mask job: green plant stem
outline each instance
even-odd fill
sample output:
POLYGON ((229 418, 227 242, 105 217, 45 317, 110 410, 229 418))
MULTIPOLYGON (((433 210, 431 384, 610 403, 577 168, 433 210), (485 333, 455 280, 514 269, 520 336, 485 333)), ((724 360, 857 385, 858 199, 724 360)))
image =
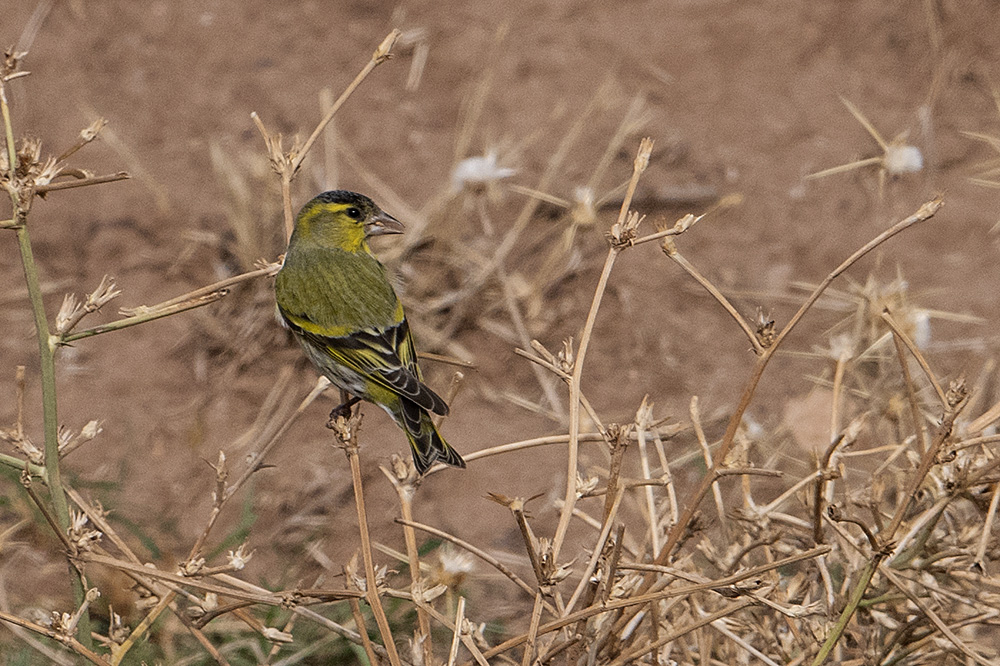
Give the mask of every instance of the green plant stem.
POLYGON ((27 227, 22 225, 16 232, 23 265, 26 283, 34 317, 38 342, 42 390, 44 429, 44 451, 46 471, 45 478, 51 494, 51 499, 56 518, 64 529, 69 528, 69 510, 62 484, 58 453, 58 426, 54 355, 49 343, 49 332, 37 270, 34 260, 27 227))
POLYGON ((832 651, 843 634, 847 626, 861 602, 874 574, 886 554, 885 552, 875 553, 862 572, 848 602, 820 650, 810 666, 818 666, 823 663, 832 651))
MULTIPOLYGON (((28 230, 26 224, 31 192, 26 195, 16 188, 17 157, 13 131, 4 82, 0 80, 0 111, 2 115, 8 156, 8 175, 14 187, 9 188, 17 239, 24 272, 26 285, 36 326, 42 387, 45 473, 44 477, 50 493, 50 501, 63 538, 70 525, 69 509, 62 483, 59 460, 56 388, 54 356, 38 273, 34 259, 28 230), (25 196, 29 197, 27 202, 23 200, 25 196)), ((75 606, 79 608, 84 603, 86 592, 80 573, 68 562, 75 606)), ((93 647, 89 614, 85 608, 77 625, 77 634, 82 645, 88 649, 93 647)))
POLYGON ((6 454, 0 454, 0 465, 4 465, 20 471, 26 471, 33 476, 45 477, 45 470, 44 466, 38 465, 17 457, 6 454))
MULTIPOLYGON (((42 392, 44 438, 45 480, 48 487, 53 510, 59 527, 65 535, 70 525, 69 509, 62 482, 59 455, 57 403, 54 352, 50 342, 50 336, 37 269, 34 259, 27 226, 21 225, 16 232, 26 283, 34 317, 38 342, 42 392)), ((83 603, 86 592, 80 573, 73 565, 68 563, 75 606, 79 607, 83 603)), ((89 612, 84 611, 77 626, 77 635, 81 644, 89 649, 92 645, 89 612)))

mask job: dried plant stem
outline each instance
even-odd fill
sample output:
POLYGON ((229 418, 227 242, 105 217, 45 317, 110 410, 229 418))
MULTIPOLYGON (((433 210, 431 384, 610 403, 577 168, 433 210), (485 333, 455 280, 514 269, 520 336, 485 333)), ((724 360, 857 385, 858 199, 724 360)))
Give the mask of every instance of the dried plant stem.
POLYGON ((565 606, 564 615, 571 613, 583 594, 599 562, 608 539, 626 487, 620 486, 614 495, 610 508, 605 517, 600 535, 593 547, 593 551, 581 578, 573 594, 565 606))
POLYGON ((192 621, 182 613, 175 613, 175 615, 180 621, 188 629, 198 642, 220 666, 230 666, 228 661, 201 630, 193 625, 192 621))
POLYGON ((361 609, 358 599, 350 599, 349 603, 352 615, 365 652, 371 665, 374 666, 379 663, 375 655, 373 645, 368 635, 367 627, 361 609))
MULTIPOLYGON (((417 545, 414 526, 403 523, 403 529, 411 580, 411 592, 415 598, 421 598, 424 589, 419 559, 419 553, 417 545)), ((418 633, 417 640, 420 644, 423 652, 425 664, 434 664, 434 659, 430 620, 423 604, 416 604, 416 610, 418 621, 418 633)), ((396 489, 399 497, 402 516, 403 521, 413 522, 412 499, 415 490, 411 484, 395 483, 396 489)))
POLYGON ((76 180, 68 181, 63 181, 37 186, 34 190, 40 194, 55 191, 76 188, 125 180, 131 178, 130 173, 122 171, 114 174, 81 178, 76 180))
POLYGON ((658 639, 642 646, 623 655, 609 664, 609 666, 624 666, 633 662, 640 657, 656 650, 660 647, 674 641, 683 636, 702 627, 713 623, 756 603, 755 601, 748 599, 743 599, 721 610, 706 616, 662 636, 658 639))
MULTIPOLYGON (((716 469, 708 441, 700 422, 699 400, 697 396, 692 396, 689 405, 689 412, 695 434, 701 448, 705 464, 707 469, 716 469)), ((728 523, 726 517, 725 507, 720 486, 717 480, 711 485, 723 538, 726 543, 731 543, 728 523)))
MULTIPOLYGON (((515 348, 514 353, 527 359, 536 365, 546 368, 562 379, 568 384, 571 380, 571 375, 552 363, 520 348, 515 348)), ((605 429, 599 417, 586 396, 581 390, 580 400, 583 407, 589 417, 600 432, 604 433, 605 429)))
POLYGON ((380 599, 374 566, 371 542, 368 525, 357 444, 353 443, 346 446, 351 469, 355 501, 358 516, 366 583, 365 596, 375 618, 390 662, 394 666, 400 666, 401 662, 393 639, 390 626, 380 599))
MULTIPOLYGON (((758 576, 764 573, 802 561, 812 559, 830 552, 832 547, 824 545, 763 565, 751 568, 729 576, 715 580, 662 590, 628 598, 611 600, 603 605, 585 608, 540 626, 538 634, 541 635, 552 632, 599 614, 609 611, 644 605, 653 602, 676 597, 685 597, 697 592, 714 589, 721 589, 758 576)), ((494 657, 522 644, 527 640, 527 633, 507 640, 484 653, 485 658, 494 657)), ((657 572, 676 573, 671 568, 646 565, 620 563, 619 568, 626 569, 653 570, 657 572)))
MULTIPOLYGON (((526 326, 509 277, 502 262, 496 267, 496 275, 501 285, 505 304, 516 334, 524 347, 531 347, 531 337, 526 326)), ((531 368, 552 410, 561 417, 564 415, 562 404, 551 377, 545 374, 539 365, 532 363, 531 368)))
POLYGON ((280 268, 280 263, 274 263, 262 268, 225 279, 152 306, 142 306, 130 309, 134 314, 120 320, 62 336, 57 344, 65 344, 78 340, 144 323, 206 305, 221 299, 229 293, 227 288, 243 282, 265 276, 273 276, 280 268))
POLYGON ((899 590, 914 604, 955 647, 970 659, 984 666, 995 666, 995 661, 986 659, 967 646, 948 626, 933 609, 918 596, 909 590, 905 579, 888 567, 883 566, 880 570, 893 584, 899 590))
POLYGON ((214 293, 180 304, 154 311, 121 319, 113 322, 92 327, 67 335, 59 340, 59 344, 67 344, 73 341, 79 340, 145 323, 183 312, 207 305, 217 301, 228 294, 224 289, 214 293))
MULTIPOLYGON (((952 405, 946 401, 947 408, 930 445, 921 458, 920 465, 910 478, 901 495, 901 499, 890 523, 880 537, 883 543, 887 543, 892 539, 902 523, 910 506, 916 500, 916 492, 924 480, 931 467, 936 463, 938 454, 945 442, 951 434, 956 419, 968 402, 967 394, 962 393, 960 399, 952 405)), ((898 554, 902 542, 895 547, 898 554)))
POLYGON ((887 308, 882 313, 881 317, 891 328, 893 333, 907 348, 919 364, 935 391, 942 405, 947 406, 945 393, 926 360, 913 341, 909 337, 899 326, 887 308))
MULTIPOLYGON (((531 597, 535 594, 536 589, 527 583, 496 558, 479 548, 460 538, 431 526, 416 522, 403 520, 397 518, 396 522, 407 525, 448 541, 469 552, 495 568, 531 597)), ((545 601, 545 608, 553 615, 558 615, 557 610, 545 601)))
MULTIPOLYGON (((0 113, 3 117, 7 151, 7 163, 12 184, 6 188, 10 195, 14 219, 17 225, 15 229, 28 294, 34 319, 39 352, 39 358, 42 389, 42 402, 44 437, 45 479, 58 528, 64 536, 70 525, 69 509, 62 482, 59 452, 57 403, 54 352, 50 337, 38 271, 35 263, 27 225, 27 217, 31 202, 32 191, 27 192, 28 200, 21 200, 25 193, 15 185, 18 162, 4 80, 0 79, 0 113)), ((85 591, 80 572, 68 563, 74 602, 78 608, 85 599, 85 591)), ((77 626, 77 633, 80 643, 88 649, 92 646, 89 612, 84 611, 77 626)))
MULTIPOLYGON (((96 564, 116 569, 129 574, 133 574, 175 585, 191 587, 201 591, 252 603, 274 606, 287 605, 288 600, 284 593, 275 593, 230 576, 217 574, 210 579, 228 583, 224 585, 208 581, 192 576, 185 576, 100 554, 83 552, 76 555, 75 559, 80 562, 96 564)), ((303 598, 308 597, 315 599, 315 603, 362 597, 362 593, 348 589, 335 589, 331 590, 298 590, 294 592, 303 598)))
POLYGON ((232 484, 227 487, 224 499, 227 500, 232 497, 253 474, 260 469, 266 456, 288 430, 294 422, 306 409, 310 405, 332 384, 326 377, 320 377, 314 387, 295 410, 272 436, 262 447, 259 451, 254 454, 251 461, 238 479, 232 484))
POLYGON ((754 331, 747 321, 720 291, 706 278, 684 257, 674 249, 665 253, 675 262, 717 300, 736 322, 749 340, 755 353, 759 355, 763 353, 764 349, 754 331))
POLYGON ((393 29, 384 39, 377 48, 369 61, 334 103, 306 141, 298 155, 292 163, 293 171, 297 171, 309 150, 343 104, 371 72, 379 65, 386 61, 391 55, 391 49, 401 34, 401 30, 393 29))
MULTIPOLYGON (((648 530, 651 547, 653 552, 659 552, 660 543, 659 538, 660 533, 658 523, 653 485, 647 485, 644 489, 644 496, 648 521, 648 530)), ((645 480, 652 480, 647 449, 645 423, 640 423, 638 419, 636 428, 638 440, 642 475, 645 480)))
POLYGON ((449 652, 447 666, 454 666, 458 653, 459 646, 461 642, 462 633, 462 627, 464 619, 465 597, 460 596, 456 606, 456 614, 452 641, 449 652))
POLYGON ((71 636, 63 635, 53 629, 0 610, 0 621, 16 625, 56 640, 91 662, 100 666, 108 666, 108 662, 102 657, 71 636))
POLYGON ((281 152, 280 137, 275 137, 267 131, 259 117, 253 112, 252 117, 263 137, 269 152, 272 164, 280 175, 286 238, 290 237, 294 227, 291 199, 291 183, 313 145, 343 104, 372 71, 391 56, 391 50, 401 33, 398 29, 393 29, 379 45, 368 62, 329 109, 303 145, 292 148, 292 152, 286 155, 281 152))
POLYGON ((985 562, 985 555, 989 544, 993 526, 1000 503, 1000 483, 994 489, 984 522, 978 546, 973 561, 984 572, 986 571, 985 562))
POLYGON ((543 595, 540 587, 536 592, 528 631, 521 663, 521 666, 531 666, 533 658, 536 652, 537 645, 536 644, 540 623, 543 595))
MULTIPOLYGON (((310 620, 358 645, 362 645, 363 641, 361 635, 338 623, 333 621, 309 608, 301 607, 296 607, 291 611, 299 616, 310 620)), ((385 659, 388 659, 388 653, 382 646, 372 643, 372 647, 375 653, 385 659)))
POLYGON ((893 340, 907 393, 907 398, 916 439, 919 444, 918 449, 921 455, 927 449, 926 429, 921 415, 916 393, 904 351, 904 344, 899 336, 894 334, 893 340))
MULTIPOLYGON (((831 283, 851 266, 874 249, 901 232, 934 216, 943 204, 942 198, 938 197, 921 205, 918 211, 897 223, 870 241, 850 256, 824 278, 776 337, 773 344, 759 356, 737 406, 729 422, 716 456, 718 461, 724 461, 731 447, 744 415, 756 391, 757 386, 769 362, 783 341, 815 303, 831 283)), ((715 473, 708 473, 684 503, 684 509, 678 521, 670 530, 663 548, 656 558, 656 563, 663 564, 667 562, 673 550, 688 527, 702 499, 711 487, 715 473)), ((648 580, 644 587, 652 583, 648 580)))
MULTIPOLYGON (((627 242, 613 242, 610 245, 579 342, 569 387, 570 400, 569 409, 569 443, 567 459, 567 478, 564 502, 553 540, 552 557, 556 562, 570 523, 576 499, 580 421, 579 417, 582 374, 586 355, 597 316, 614 262, 622 250, 628 246, 627 242)), ((629 210, 639 178, 647 166, 653 145, 651 140, 643 138, 633 165, 633 173, 620 210, 618 220, 613 228, 624 231, 629 210)))
MULTIPOLYGON (((569 434, 545 436, 496 446, 472 452, 467 454, 463 453, 463 457, 467 463, 497 455, 519 451, 531 448, 553 444, 569 444, 570 438, 569 434)), ((578 437, 578 443, 605 443, 605 437, 599 433, 581 433, 578 437)), ((445 465, 437 464, 425 473, 425 477, 430 474, 447 469, 445 465)))
POLYGON ((609 251, 604 264, 581 337, 570 382, 569 427, 569 436, 567 462, 567 480, 563 506, 553 541, 553 560, 556 560, 566 535, 569 526, 576 500, 580 427, 579 419, 582 372, 596 317, 612 268, 621 248, 612 246, 609 251))

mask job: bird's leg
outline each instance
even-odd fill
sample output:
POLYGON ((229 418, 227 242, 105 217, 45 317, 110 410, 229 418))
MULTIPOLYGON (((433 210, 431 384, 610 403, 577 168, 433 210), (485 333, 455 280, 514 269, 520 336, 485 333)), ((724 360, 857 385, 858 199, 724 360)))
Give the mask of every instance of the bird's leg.
POLYGON ((349 418, 353 406, 360 401, 360 397, 351 396, 346 390, 340 389, 341 403, 330 412, 329 419, 327 426, 330 427, 335 423, 338 417, 349 418))

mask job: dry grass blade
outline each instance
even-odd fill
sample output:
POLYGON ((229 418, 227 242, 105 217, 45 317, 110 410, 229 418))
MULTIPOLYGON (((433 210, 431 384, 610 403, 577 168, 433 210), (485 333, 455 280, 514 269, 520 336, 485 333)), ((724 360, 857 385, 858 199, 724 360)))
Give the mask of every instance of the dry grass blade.
POLYGON ((616 256, 635 239, 635 232, 641 218, 629 218, 629 209, 640 177, 647 167, 653 146, 652 140, 647 138, 641 141, 633 166, 633 173, 618 218, 610 233, 610 246, 590 307, 573 363, 573 370, 569 388, 570 400, 570 436, 567 460, 567 481, 563 507, 553 540, 553 560, 557 559, 568 529, 576 499, 576 481, 578 470, 579 424, 579 414, 582 374, 587 351, 600 306, 616 256))

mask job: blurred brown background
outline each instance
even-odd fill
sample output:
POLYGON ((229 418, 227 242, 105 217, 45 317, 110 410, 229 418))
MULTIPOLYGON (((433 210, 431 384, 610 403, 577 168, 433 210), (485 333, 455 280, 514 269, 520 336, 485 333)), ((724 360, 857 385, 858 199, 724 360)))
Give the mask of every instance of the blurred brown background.
MULTIPOLYGON (((286 137, 307 136, 321 116, 321 90, 338 95, 392 27, 405 31, 395 58, 378 68, 339 112, 331 134, 308 158, 292 192, 295 207, 332 185, 366 192, 406 222, 406 210, 448 210, 448 232, 471 247, 491 243, 473 211, 486 204, 498 234, 509 228, 526 198, 506 185, 535 187, 551 156, 581 116, 586 121, 546 193, 568 200, 588 180, 631 107, 634 123, 595 189, 600 196, 627 178, 640 135, 657 141, 635 208, 647 214, 644 230, 708 208, 718 196, 740 193, 743 203, 714 213, 678 242, 683 252, 751 317, 759 305, 782 324, 798 305, 795 281, 816 282, 854 249, 940 191, 947 205, 934 220, 898 238, 851 272, 860 281, 871 271, 888 282, 901 274, 921 307, 981 316, 987 326, 934 320, 931 349, 947 376, 978 367, 995 345, 999 275, 994 233, 1000 192, 969 182, 997 152, 961 132, 1000 134, 1000 114, 992 88, 1000 83, 1000 18, 992 1, 719 2, 288 2, 225 1, 117 2, 0 0, 0 44, 27 47, 29 77, 10 84, 15 132, 41 138, 44 152, 58 154, 98 116, 110 121, 101 139, 72 158, 71 164, 101 173, 128 170, 132 181, 54 194, 35 204, 30 223, 53 317, 65 292, 88 293, 106 273, 115 277, 125 294, 87 323, 113 320, 116 307, 158 302, 280 254, 280 195, 250 113, 286 137), (805 175, 882 152, 837 96, 851 100, 888 142, 900 134, 923 155, 923 169, 879 181, 877 165, 807 181, 805 175), (452 191, 451 173, 459 159, 492 153, 516 173, 483 195, 452 191), (239 221, 250 224, 249 240, 240 241, 239 221)), ((143 555, 166 560, 185 554, 207 515, 214 476, 206 463, 222 449, 239 462, 246 433, 283 369, 293 369, 286 392, 292 401, 307 393, 315 376, 274 323, 265 283, 202 310, 78 343, 59 357, 60 420, 72 428, 102 418, 104 434, 65 463, 77 486, 112 510, 124 531, 159 544, 143 555)), ((691 394, 700 395, 705 414, 723 414, 739 393, 753 354, 727 315, 651 244, 624 253, 615 268, 587 364, 583 389, 606 421, 630 422, 645 393, 659 416, 685 418, 691 394)), ((333 397, 313 406, 287 436, 245 497, 229 508, 219 539, 251 521, 252 575, 280 585, 318 565, 301 545, 314 542, 337 563, 357 546, 347 465, 322 425, 333 397)), ((442 432, 462 452, 561 431, 566 426, 504 398, 508 393, 538 402, 539 384, 507 335, 475 321, 458 329, 452 342, 477 362, 442 432)), ((417 516, 486 547, 516 551, 518 537, 505 510, 482 499, 487 491, 526 496, 563 486, 562 450, 546 449, 490 460, 428 478, 417 500, 417 516)), ((613 204, 576 236, 577 262, 560 283, 543 294, 528 330, 553 352, 582 326, 606 249, 603 234, 613 220, 613 204)), ((12 234, 0 236, 0 389, 2 422, 13 420, 14 365, 27 364, 32 428, 40 441, 37 360, 12 234)), ((399 547, 394 494, 377 469, 406 443, 381 411, 368 407, 362 455, 376 536, 399 547)), ((544 207, 510 261, 513 271, 532 264, 567 216, 544 207)), ((803 395, 824 361, 785 358, 766 386, 780 396, 803 395)), ((772 428, 782 422, 781 402, 750 411, 772 428)), ((542 534, 555 522, 548 496, 535 509, 542 534)), ((418 297, 429 289, 412 289, 411 317, 430 330, 418 297)), ((403 294, 419 277, 419 263, 400 266, 403 294)), ((452 369, 428 366, 431 383, 444 389, 452 369)), ((840 315, 815 313, 809 325, 822 332, 840 315)), ((8 482, 1 491, 13 498, 21 489, 8 482)))

